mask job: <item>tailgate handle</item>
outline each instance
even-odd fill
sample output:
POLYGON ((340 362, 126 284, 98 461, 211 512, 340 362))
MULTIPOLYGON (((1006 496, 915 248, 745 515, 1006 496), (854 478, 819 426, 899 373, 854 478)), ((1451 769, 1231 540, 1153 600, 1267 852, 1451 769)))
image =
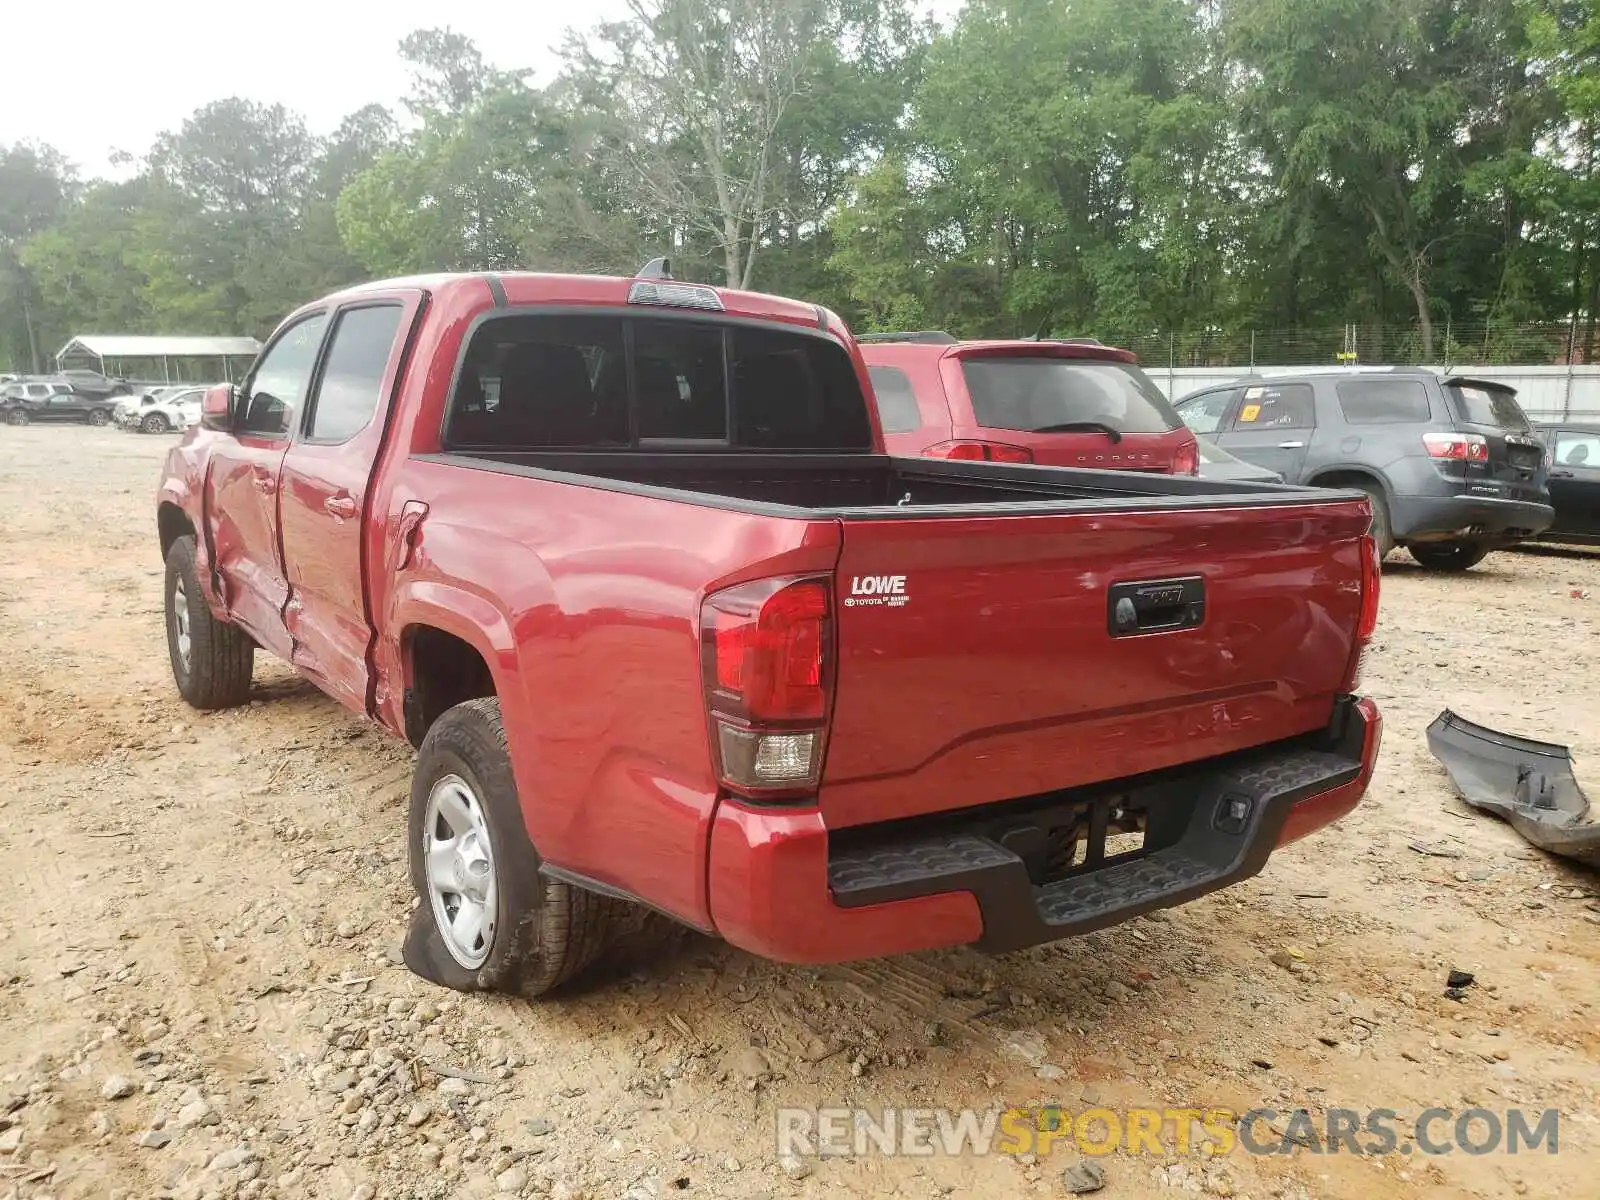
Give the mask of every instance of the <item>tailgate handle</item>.
POLYGON ((1191 577, 1113 583, 1108 590, 1108 630, 1114 638, 1187 629, 1202 625, 1205 613, 1205 593, 1203 577, 1191 577))

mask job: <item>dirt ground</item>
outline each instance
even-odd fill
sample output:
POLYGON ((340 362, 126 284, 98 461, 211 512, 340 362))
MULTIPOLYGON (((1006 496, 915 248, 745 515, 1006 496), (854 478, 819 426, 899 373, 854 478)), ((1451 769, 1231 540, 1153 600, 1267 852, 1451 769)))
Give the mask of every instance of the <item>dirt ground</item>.
POLYGON ((1595 876, 1528 849, 1509 828, 1464 808, 1424 746, 1423 728, 1446 705, 1491 725, 1571 745, 1593 796, 1600 784, 1600 556, 1502 553, 1461 578, 1426 576, 1401 552, 1385 571, 1381 626, 1367 681, 1387 717, 1382 763, 1369 799, 1348 819, 1275 857, 1260 877, 1189 906, 1069 942, 993 960, 964 950, 817 970, 774 966, 707 940, 547 1003, 453 995, 425 985, 393 960, 409 905, 402 820, 412 752, 261 658, 251 707, 211 716, 187 710, 172 689, 164 642, 152 492, 167 439, 85 428, 0 429, 0 846, 10 900, 0 918, 0 1187, 3 1197, 434 1197, 512 1194, 607 1199, 1066 1195, 1063 1171, 1083 1161, 1063 1144, 1053 1154, 780 1160, 774 1134, 778 1106, 1232 1108, 1397 1110, 1402 1143, 1424 1108, 1560 1109, 1559 1152, 1247 1155, 1107 1154, 1101 1196, 1484 1197, 1593 1195, 1600 1158, 1600 907, 1595 876), (1450 968, 1477 974, 1460 1003, 1443 996, 1450 968))

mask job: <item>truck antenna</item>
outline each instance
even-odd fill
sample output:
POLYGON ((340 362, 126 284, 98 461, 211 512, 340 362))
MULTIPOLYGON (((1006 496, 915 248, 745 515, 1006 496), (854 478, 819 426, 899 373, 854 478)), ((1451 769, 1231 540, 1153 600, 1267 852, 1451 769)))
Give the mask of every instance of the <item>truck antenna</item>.
POLYGON ((658 257, 650 260, 637 272, 636 279, 648 279, 673 280, 668 257, 658 257))

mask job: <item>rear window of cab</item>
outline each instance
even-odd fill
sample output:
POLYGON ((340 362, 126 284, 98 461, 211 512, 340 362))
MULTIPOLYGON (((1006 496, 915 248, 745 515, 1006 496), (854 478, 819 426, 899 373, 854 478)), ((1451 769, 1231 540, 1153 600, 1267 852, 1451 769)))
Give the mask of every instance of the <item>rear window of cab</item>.
POLYGON ((529 313, 493 317, 476 329, 459 371, 445 432, 446 445, 527 449, 610 449, 654 443, 687 443, 698 449, 865 450, 873 446, 865 399, 847 351, 831 337, 771 326, 656 315, 612 314, 578 315, 529 313))

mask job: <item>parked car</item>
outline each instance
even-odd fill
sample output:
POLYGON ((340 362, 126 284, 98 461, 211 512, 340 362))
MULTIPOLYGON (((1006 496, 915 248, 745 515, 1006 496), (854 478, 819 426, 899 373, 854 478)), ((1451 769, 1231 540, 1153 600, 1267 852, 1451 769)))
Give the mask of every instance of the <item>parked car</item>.
POLYGON ((1547 447, 1548 483, 1554 515, 1553 523, 1536 539, 1542 542, 1600 545, 1600 422, 1567 421, 1538 424, 1538 434, 1547 447))
POLYGON ((77 393, 68 384, 53 382, 24 381, 6 385, 0 389, 0 419, 11 425, 19 426, 35 422, 85 422, 92 425, 105 425, 110 421, 114 402, 108 398, 94 398, 77 393))
POLYGON ((903 455, 1195 474, 1198 464, 1196 442, 1158 388, 1145 376, 1132 353, 1090 341, 998 340, 961 342, 945 332, 867 335, 860 339, 889 453, 903 455))
POLYGON ((966 943, 1000 951, 1073 935, 1198 896, 1259 872, 1272 850, 1350 811, 1365 791, 1379 743, 1379 710, 1353 693, 1377 611, 1379 569, 1362 493, 1223 483, 1188 476, 884 456, 860 352, 837 316, 808 303, 671 281, 659 267, 638 280, 527 274, 442 276, 361 286, 302 307, 278 328, 241 386, 207 392, 202 427, 169 451, 157 498, 169 655, 178 693, 201 710, 247 703, 258 645, 356 712, 419 746, 408 811, 411 878, 420 897, 404 952, 411 969, 445 986, 543 993, 585 968, 645 906, 759 954, 794 962, 840 961, 966 943))
POLYGON ((83 369, 68 369, 60 372, 60 377, 72 386, 73 390, 83 395, 96 398, 115 397, 130 394, 134 389, 127 380, 110 378, 99 372, 83 369))
POLYGON ((1277 472, 1260 467, 1240 459, 1204 438, 1198 438, 1199 474, 1203 478, 1265 483, 1283 483, 1283 478, 1277 472))
POLYGON ((199 422, 201 410, 201 401, 207 389, 203 387, 183 387, 162 387, 153 393, 126 398, 119 404, 116 417, 118 424, 125 428, 146 433, 161 433, 184 430, 199 422))
POLYGON ((1546 486, 1543 447, 1511 390, 1506 385, 1420 370, 1332 371, 1271 378, 1253 376, 1185 396, 1175 407, 1190 429, 1240 458, 1279 473, 1288 483, 1363 489, 1373 501, 1374 532, 1384 553, 1403 545, 1425 569, 1454 571, 1469 569, 1495 549, 1534 537, 1549 526, 1553 516, 1546 486))

